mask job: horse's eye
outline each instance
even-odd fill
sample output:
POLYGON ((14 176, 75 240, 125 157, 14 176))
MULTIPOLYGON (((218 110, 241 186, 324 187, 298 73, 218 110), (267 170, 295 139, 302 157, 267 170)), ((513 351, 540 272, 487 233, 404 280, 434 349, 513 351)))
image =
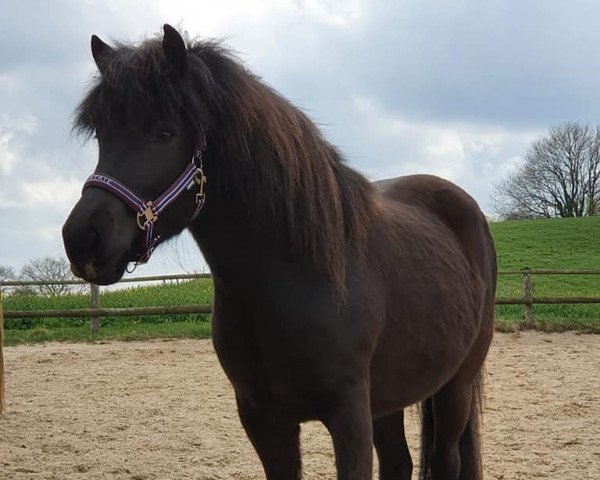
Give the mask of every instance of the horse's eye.
POLYGON ((156 140, 161 143, 165 143, 172 139, 174 135, 172 132, 165 130, 163 131, 162 131, 157 135, 156 140))

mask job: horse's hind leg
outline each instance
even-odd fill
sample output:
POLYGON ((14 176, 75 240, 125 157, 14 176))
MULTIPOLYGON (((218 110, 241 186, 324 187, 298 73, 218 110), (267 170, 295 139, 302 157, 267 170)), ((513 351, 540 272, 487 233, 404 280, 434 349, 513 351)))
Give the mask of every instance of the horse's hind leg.
POLYGON ((406 440, 404 428, 404 411, 400 410, 399 412, 383 417, 377 419, 373 421, 373 438, 379 461, 379 476, 380 480, 410 480, 412 473, 412 461, 406 440))
POLYGON ((470 385, 459 384, 452 382, 433 396, 433 411, 434 439, 433 450, 431 454, 431 480, 467 480, 461 473, 460 440, 468 425, 470 419, 472 394, 470 385))
POLYGON ((421 478, 431 478, 431 480, 478 480, 482 478, 479 442, 479 420, 482 383, 482 368, 492 335, 484 331, 472 349, 469 355, 453 379, 434 395, 432 403, 433 423, 433 448, 430 459, 430 467, 431 477, 422 474, 421 478))
POLYGON ((243 426, 261 461, 266 475, 267 480, 299 480, 301 476, 301 462, 299 442, 299 435, 300 431, 299 424, 274 415, 270 412, 254 408, 237 397, 238 411, 243 426))

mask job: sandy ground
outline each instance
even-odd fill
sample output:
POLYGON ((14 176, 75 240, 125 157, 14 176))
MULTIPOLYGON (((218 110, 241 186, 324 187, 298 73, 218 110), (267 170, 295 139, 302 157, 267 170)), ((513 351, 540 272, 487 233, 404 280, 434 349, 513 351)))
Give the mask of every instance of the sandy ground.
MULTIPOLYGON (((238 422, 232 391, 223 374, 209 341, 183 340, 179 341, 96 344, 52 344, 6 348, 8 401, 7 412, 0 419, 0 479, 5 480, 44 479, 118 479, 137 480, 166 479, 264 479, 258 460, 238 422)), ((600 336, 587 335, 526 333, 496 335, 487 365, 484 422, 484 466, 487 479, 600 479, 600 336)), ((303 425, 302 439, 305 479, 334 478, 332 447, 329 438, 320 423, 303 425)), ((417 443, 417 414, 407 414, 409 437, 412 450, 417 443)))

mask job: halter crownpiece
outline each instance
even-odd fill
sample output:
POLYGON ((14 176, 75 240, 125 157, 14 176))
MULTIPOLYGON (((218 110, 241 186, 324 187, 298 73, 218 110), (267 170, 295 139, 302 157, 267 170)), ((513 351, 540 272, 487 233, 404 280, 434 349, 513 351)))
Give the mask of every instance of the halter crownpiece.
POLYGON ((190 220, 193 221, 199 214, 205 202, 205 193, 204 188, 207 179, 203 172, 202 159, 206 144, 204 132, 202 132, 201 139, 198 146, 194 151, 191 161, 180 175, 159 197, 152 201, 146 201, 141 198, 125 185, 118 180, 110 176, 102 174, 91 174, 84 184, 83 190, 90 187, 99 187, 115 195, 136 212, 136 219, 138 227, 144 231, 142 251, 134 263, 134 269, 137 265, 146 263, 156 247, 160 239, 159 235, 153 236, 154 225, 163 211, 185 190, 190 190, 194 185, 198 185, 199 190, 195 196, 196 208, 190 220))

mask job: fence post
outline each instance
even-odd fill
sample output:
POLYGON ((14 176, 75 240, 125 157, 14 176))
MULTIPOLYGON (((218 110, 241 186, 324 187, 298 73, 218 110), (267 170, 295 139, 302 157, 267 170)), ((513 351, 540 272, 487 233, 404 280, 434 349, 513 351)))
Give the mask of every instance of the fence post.
POLYGON ((525 320, 523 325, 525 330, 531 329, 533 326, 532 298, 532 286, 530 270, 528 267, 525 267, 523 271, 523 297, 525 309, 525 320))
POLYGON ((4 332, 4 321, 2 299, 2 290, 0 287, 0 416, 4 410, 4 406, 5 384, 3 348, 4 332))
MULTIPOLYGON (((91 309, 98 309, 100 305, 99 285, 94 284, 90 284, 91 292, 91 309)), ((100 317, 95 315, 90 318, 90 325, 92 333, 98 333, 99 329, 99 323, 100 317)))

